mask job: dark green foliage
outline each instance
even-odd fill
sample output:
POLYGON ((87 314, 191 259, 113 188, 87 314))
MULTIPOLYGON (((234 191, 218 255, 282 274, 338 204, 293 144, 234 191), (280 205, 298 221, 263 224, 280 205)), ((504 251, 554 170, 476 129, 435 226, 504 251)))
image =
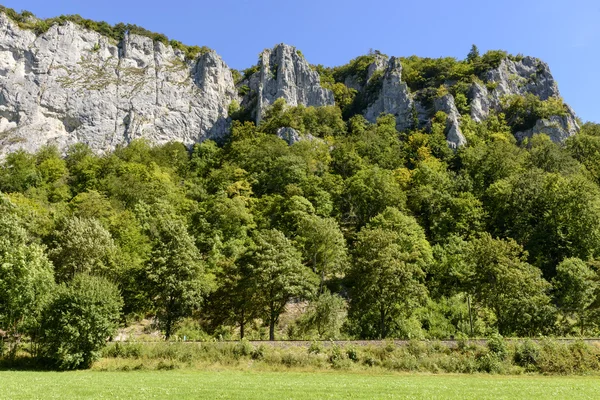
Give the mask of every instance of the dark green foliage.
POLYGON ((412 91, 416 91, 426 88, 431 88, 437 90, 438 87, 449 80, 456 81, 470 78, 474 74, 474 70, 471 64, 456 59, 451 57, 435 59, 431 58, 423 58, 416 56, 406 57, 401 59, 403 68, 403 79, 408 85, 412 91))
POLYGON ((480 54, 478 48, 475 44, 473 44, 470 51, 467 56, 467 61, 471 63, 477 62, 480 58, 480 54))
POLYGON ((403 214, 396 209, 390 207, 376 217, 364 228, 359 232, 355 249, 355 260, 349 276, 353 289, 350 313, 351 319, 356 321, 357 333, 360 337, 381 339, 398 333, 401 318, 410 317, 416 306, 422 304, 427 296, 427 289, 423 283, 426 270, 432 258, 431 249, 422 230, 414 219, 403 214))
POLYGON ((210 278, 205 276, 199 253, 193 241, 187 231, 185 223, 175 216, 169 214, 168 209, 157 207, 141 211, 153 216, 146 220, 147 229, 152 242, 152 250, 145 268, 146 278, 146 288, 151 299, 161 327, 167 340, 171 336, 175 323, 201 306, 204 295, 210 290, 210 278))
POLYGON ((255 65, 246 69, 242 71, 242 77, 240 81, 242 82, 247 80, 248 79, 257 72, 261 71, 260 70, 260 65, 258 64, 255 65))
POLYGON ((299 252, 293 247, 291 242, 280 232, 275 230, 258 231, 254 238, 256 246, 250 260, 250 279, 257 293, 257 302, 252 306, 264 311, 264 319, 269 322, 269 340, 275 340, 275 327, 287 303, 294 297, 305 298, 310 297, 314 291, 317 283, 317 278, 309 269, 302 265, 299 252))
POLYGON ((497 321, 497 328, 501 335, 513 334, 527 336, 543 332, 549 327, 548 323, 552 320, 554 311, 550 304, 549 290, 551 285, 542 278, 540 270, 526 263, 522 248, 512 240, 503 240, 493 239, 489 234, 484 234, 481 238, 474 240, 468 244, 465 252, 466 270, 463 279, 467 286, 467 291, 473 294, 475 300, 493 311, 497 321))
POLYGON ((547 100, 543 101, 538 97, 529 93, 524 96, 518 95, 508 96, 502 99, 504 112, 508 123, 512 126, 515 132, 522 131, 532 128, 539 119, 545 119, 551 116, 563 116, 567 114, 567 109, 561 98, 552 97, 547 100))
POLYGON ((349 77, 356 79, 357 83, 363 87, 367 82, 368 72, 368 68, 375 60, 375 55, 363 55, 365 56, 360 56, 352 60, 346 65, 333 69, 333 77, 336 82, 344 82, 349 77))
POLYGON ((107 341, 116 331, 122 305, 122 300, 116 287, 106 279, 84 275, 78 275, 67 285, 61 285, 53 296, 52 300, 48 303, 43 314, 40 342, 40 356, 50 365, 61 370, 68 369, 80 369, 89 368, 93 362, 100 357, 100 353, 107 341))

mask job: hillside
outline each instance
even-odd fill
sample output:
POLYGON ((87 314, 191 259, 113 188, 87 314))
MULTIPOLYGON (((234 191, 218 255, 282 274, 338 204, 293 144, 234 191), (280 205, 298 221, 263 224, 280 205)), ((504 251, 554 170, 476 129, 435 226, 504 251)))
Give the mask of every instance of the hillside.
MULTIPOLYGON (((563 100, 547 65, 538 59, 492 51, 481 56, 474 45, 465 60, 392 57, 373 51, 336 68, 310 64, 298 49, 282 44, 262 52, 257 63, 244 71, 231 71, 213 50, 185 46, 134 26, 96 23, 72 16, 43 21, 7 11, 0 15, 0 145, 0 333, 11 338, 8 354, 14 354, 23 335, 32 340, 39 359, 57 368, 88 368, 119 327, 137 327, 146 333, 159 332, 166 338, 219 339, 430 339, 511 336, 599 336, 600 323, 600 125, 580 122, 563 100)), ((470 357, 496 362, 497 354, 470 353, 470 357)))

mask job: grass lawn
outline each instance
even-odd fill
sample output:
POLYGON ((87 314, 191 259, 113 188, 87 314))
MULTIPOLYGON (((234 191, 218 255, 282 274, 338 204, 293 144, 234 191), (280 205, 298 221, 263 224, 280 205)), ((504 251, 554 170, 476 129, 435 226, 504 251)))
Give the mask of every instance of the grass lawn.
POLYGON ((218 399, 417 399, 597 399, 600 394, 600 377, 493 376, 487 375, 434 375, 378 374, 331 372, 276 372, 214 371, 181 370, 177 371, 146 371, 112 372, 85 371, 73 372, 0 372, 0 399, 218 399))

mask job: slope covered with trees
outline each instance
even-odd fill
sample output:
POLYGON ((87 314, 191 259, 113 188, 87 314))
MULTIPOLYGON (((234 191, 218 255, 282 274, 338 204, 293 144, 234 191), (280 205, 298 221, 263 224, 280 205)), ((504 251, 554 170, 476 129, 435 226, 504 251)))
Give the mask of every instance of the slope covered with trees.
POLYGON ((81 143, 69 147, 65 154, 50 145, 32 154, 20 150, 6 155, 0 166, 0 328, 11 340, 3 353, 14 354, 19 337, 28 336, 35 344, 34 353, 61 368, 87 367, 117 327, 150 316, 167 339, 185 334, 205 338, 361 338, 442 338, 492 335, 598 335, 600 331, 600 125, 589 123, 560 145, 542 133, 516 141, 515 132, 532 127, 541 118, 564 115, 566 107, 556 96, 543 100, 532 94, 504 96, 501 106, 478 122, 469 117, 468 85, 508 56, 500 51, 480 56, 475 47, 466 60, 402 58, 406 85, 427 105, 451 92, 461 117, 459 126, 469 143, 453 150, 447 146, 448 114, 438 110, 423 124, 418 114, 413 127, 399 130, 396 115, 382 114, 372 123, 361 114, 381 88, 383 73, 367 71, 380 54, 365 55, 338 69, 316 67, 324 87, 333 91, 337 105, 319 107, 287 106, 281 98, 273 102, 257 126, 244 112, 232 112, 230 134, 219 143, 208 139, 190 148, 174 142, 155 147, 141 139, 100 156, 81 143), (290 304, 300 304, 303 311, 294 321, 281 321, 290 304), (296 133, 294 140, 282 139, 282 127, 296 133))
MULTIPOLYGON (((208 335, 260 338, 441 338, 492 334, 528 336, 543 335, 597 334, 600 321, 598 315, 598 261, 600 246, 600 190, 594 166, 600 144, 597 125, 587 124, 562 147, 539 135, 519 146, 504 133, 507 129, 501 114, 491 123, 476 125, 478 141, 453 153, 443 144, 434 119, 432 132, 396 132, 393 119, 383 116, 373 125, 358 115, 345 122, 338 107, 300 108, 274 107, 262 124, 234 122, 230 140, 222 146, 208 140, 189 151, 177 142, 154 148, 141 140, 102 157, 77 144, 63 157, 50 146, 35 154, 9 153, 0 169, 2 243, 0 327, 11 334, 27 334, 39 342, 39 353, 59 358, 58 365, 89 365, 89 358, 63 359, 68 351, 55 342, 68 325, 78 326, 77 320, 55 321, 69 311, 59 307, 82 307, 104 330, 117 320, 124 324, 145 316, 153 316, 167 338, 177 333, 179 323, 193 324, 208 335), (322 136, 290 145, 270 132, 285 125, 321 127, 322 136), (275 328, 290 301, 307 303, 306 313, 281 332, 275 328), (85 306, 113 294, 93 293, 113 287, 121 294, 107 305, 85 306)), ((99 338, 90 333, 91 349, 99 338)))

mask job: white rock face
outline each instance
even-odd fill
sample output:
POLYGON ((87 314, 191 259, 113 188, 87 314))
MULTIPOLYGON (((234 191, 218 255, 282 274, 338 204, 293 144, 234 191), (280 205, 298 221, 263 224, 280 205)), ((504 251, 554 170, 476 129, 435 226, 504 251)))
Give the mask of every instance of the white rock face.
POLYGON ((94 151, 104 152, 137 138, 145 138, 155 143, 178 141, 188 145, 210 138, 219 138, 228 132, 228 106, 237 96, 231 71, 216 53, 211 51, 192 61, 186 61, 182 52, 143 36, 127 35, 121 44, 74 24, 55 25, 39 37, 30 31, 20 29, 4 15, 0 13, 0 153, 6 153, 21 148, 32 152, 46 144, 55 144, 62 149, 76 142, 87 143, 94 151))
MULTIPOLYGON (((392 57, 388 63, 383 78, 381 90, 376 100, 365 110, 364 115, 367 120, 374 122, 381 113, 392 114, 396 117, 396 122, 398 130, 405 130, 412 126, 413 101, 408 87, 406 83, 402 81, 402 67, 399 59, 392 57)), ((370 66, 377 68, 378 64, 374 63, 370 66)))
MULTIPOLYGON (((501 98, 508 95, 525 95, 529 93, 536 95, 542 100, 560 96, 557 84, 553 77, 547 64, 533 57, 525 57, 520 61, 513 61, 509 59, 504 59, 498 68, 488 71, 486 79, 496 87, 491 91, 485 86, 478 82, 473 83, 469 94, 471 99, 471 118, 477 122, 483 121, 489 114, 491 110, 501 110, 501 98)), ((518 141, 537 133, 547 134, 554 142, 561 143, 569 137, 577 133, 580 128, 576 121, 575 114, 571 108, 567 107, 568 111, 566 116, 555 116, 537 121, 535 127, 524 132, 515 133, 518 141)))
POLYGON ((470 89, 469 95, 471 99, 471 117, 475 122, 480 122, 486 119, 490 112, 491 106, 491 100, 486 86, 479 82, 474 82, 470 89))
POLYGON ((547 64, 533 57, 525 57, 520 61, 513 61, 509 59, 503 59, 498 68, 487 72, 487 81, 498 84, 491 94, 494 107, 499 104, 502 97, 506 95, 517 94, 523 95, 529 93, 536 95, 542 100, 546 100, 551 97, 559 96, 558 87, 553 77, 547 64))
POLYGON ((276 134, 277 136, 285 141, 290 146, 301 141, 306 140, 310 141, 317 140, 314 136, 308 133, 307 134, 303 134, 294 129, 290 127, 283 127, 279 128, 276 134))
POLYGON ((289 106, 303 105, 308 106, 325 106, 334 104, 334 96, 330 90, 322 88, 320 84, 320 76, 294 47, 283 44, 279 44, 271 50, 265 50, 262 54, 260 62, 260 70, 251 77, 248 85, 250 89, 249 97, 256 97, 256 122, 259 123, 266 109, 276 100, 280 98, 284 99, 289 106))
POLYGON ((455 103, 454 98, 451 94, 447 94, 440 98, 434 100, 434 107, 436 111, 441 111, 447 114, 446 129, 446 140, 450 148, 456 149, 467 144, 467 141, 460 128, 460 114, 457 109, 455 103))
POLYGON ((520 141, 526 138, 530 138, 536 134, 544 134, 550 137, 551 140, 556 143, 561 143, 571 136, 577 134, 580 128, 570 115, 565 116, 552 116, 547 119, 542 119, 538 120, 533 128, 523 132, 516 132, 515 137, 520 141))

